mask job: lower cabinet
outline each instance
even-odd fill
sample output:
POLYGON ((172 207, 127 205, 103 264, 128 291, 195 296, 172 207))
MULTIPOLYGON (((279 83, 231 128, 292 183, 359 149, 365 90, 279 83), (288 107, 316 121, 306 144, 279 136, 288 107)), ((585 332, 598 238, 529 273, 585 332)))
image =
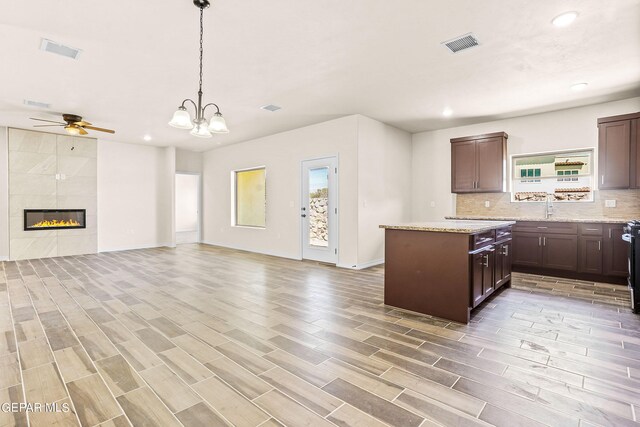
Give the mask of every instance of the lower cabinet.
POLYGON ((504 241, 499 242, 485 248, 471 255, 472 275, 472 297, 471 306, 475 307, 481 303, 484 299, 493 293, 497 289, 511 280, 512 239, 504 241))
POLYGON ((496 244, 494 278, 494 286, 496 289, 511 280, 512 248, 512 240, 510 239, 496 244))
POLYGON ((588 273, 601 275, 603 272, 603 265, 602 236, 580 236, 578 242, 578 250, 579 254, 578 259, 578 271, 582 273, 588 273))
POLYGON ((624 224, 607 224, 604 228, 603 245, 604 249, 603 254, 603 274, 610 276, 627 277, 629 273, 628 268, 628 258, 629 244, 622 240, 623 228, 624 224))
POLYGON ((513 235, 513 265, 516 270, 537 274, 554 274, 561 277, 579 278, 617 282, 628 275, 627 257, 628 245, 622 238, 624 224, 591 224, 583 223, 577 224, 554 222, 518 222, 514 228, 513 235))

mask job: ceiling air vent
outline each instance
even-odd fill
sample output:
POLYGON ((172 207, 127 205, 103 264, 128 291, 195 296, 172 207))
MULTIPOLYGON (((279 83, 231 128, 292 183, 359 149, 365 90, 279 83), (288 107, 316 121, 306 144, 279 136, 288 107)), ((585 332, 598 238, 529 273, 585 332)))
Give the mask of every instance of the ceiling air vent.
POLYGON ((479 43, 475 35, 469 32, 468 34, 461 36, 455 38, 441 43, 448 48, 452 53, 456 53, 479 45, 479 43))
POLYGON ((270 104, 269 105, 265 105, 261 107, 260 108, 267 111, 273 112, 277 111, 281 109, 282 108, 276 105, 270 104))
POLYGON ((48 52, 73 59, 77 59, 82 50, 68 46, 43 38, 40 46, 40 50, 48 52))
POLYGON ((51 105, 47 103, 24 99, 24 104, 28 106, 40 108, 49 109, 51 105))

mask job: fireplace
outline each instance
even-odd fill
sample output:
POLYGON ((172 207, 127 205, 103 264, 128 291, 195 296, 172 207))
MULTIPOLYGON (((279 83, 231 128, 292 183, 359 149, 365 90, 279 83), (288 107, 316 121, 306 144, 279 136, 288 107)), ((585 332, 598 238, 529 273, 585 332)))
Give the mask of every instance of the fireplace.
POLYGON ((69 229, 86 228, 86 209, 51 209, 47 210, 39 209, 24 209, 24 231, 61 229, 69 229))

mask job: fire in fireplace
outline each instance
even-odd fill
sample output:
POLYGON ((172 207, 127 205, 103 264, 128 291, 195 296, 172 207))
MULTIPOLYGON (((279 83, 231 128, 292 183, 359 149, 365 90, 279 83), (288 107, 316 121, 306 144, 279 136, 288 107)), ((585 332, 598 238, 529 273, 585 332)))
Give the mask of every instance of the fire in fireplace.
POLYGON ((54 210, 32 209, 24 209, 24 231, 62 229, 86 228, 86 209, 58 209, 54 210))

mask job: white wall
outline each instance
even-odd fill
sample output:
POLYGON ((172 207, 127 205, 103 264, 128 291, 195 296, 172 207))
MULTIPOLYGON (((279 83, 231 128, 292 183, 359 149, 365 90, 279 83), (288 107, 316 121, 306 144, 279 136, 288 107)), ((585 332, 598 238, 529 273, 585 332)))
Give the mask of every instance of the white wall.
POLYGON ((414 134, 413 139, 412 178, 412 220, 419 221, 441 219, 445 216, 455 214, 455 195, 450 193, 450 138, 501 131, 505 131, 510 135, 507 144, 508 155, 575 148, 598 147, 597 118, 640 111, 640 97, 631 99, 503 120, 414 134))
POLYGON ((98 251, 108 251, 171 245, 173 237, 173 185, 175 170, 175 149, 104 141, 98 141, 98 251))
POLYGON ((380 224, 409 222, 411 218, 411 159, 412 151, 411 134, 364 116, 358 116, 358 268, 381 263, 384 259, 384 230, 379 228, 380 224))
POLYGON ((310 159, 337 155, 339 163, 338 183, 339 189, 339 265, 350 266, 357 264, 358 225, 357 204, 357 116, 350 116, 246 142, 222 147, 204 153, 203 168, 203 242, 223 246, 297 259, 301 259, 301 219, 300 214, 301 192, 301 161, 310 159), (266 217, 267 229, 256 229, 231 226, 231 171, 262 165, 266 166, 267 206, 266 217))
POLYGON ((177 172, 201 173, 203 165, 203 153, 197 152, 181 149, 176 149, 176 164, 175 168, 177 172))
POLYGON ((9 208, 8 155, 8 129, 5 127, 0 127, 0 261, 9 259, 9 208))

